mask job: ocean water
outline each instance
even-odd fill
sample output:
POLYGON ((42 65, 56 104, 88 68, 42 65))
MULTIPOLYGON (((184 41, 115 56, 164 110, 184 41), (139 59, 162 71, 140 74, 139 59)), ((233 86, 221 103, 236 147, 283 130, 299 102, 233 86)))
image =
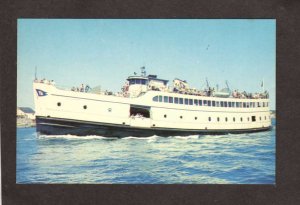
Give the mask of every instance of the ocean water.
POLYGON ((22 184, 34 183, 102 184, 275 184, 275 136, 276 130, 275 119, 272 120, 273 129, 265 132, 246 134, 208 135, 183 137, 179 136, 165 138, 157 136, 146 138, 129 137, 120 139, 114 138, 106 138, 99 136, 91 136, 81 137, 70 135, 52 136, 42 135, 38 136, 34 128, 17 128, 17 159, 16 182, 22 184))

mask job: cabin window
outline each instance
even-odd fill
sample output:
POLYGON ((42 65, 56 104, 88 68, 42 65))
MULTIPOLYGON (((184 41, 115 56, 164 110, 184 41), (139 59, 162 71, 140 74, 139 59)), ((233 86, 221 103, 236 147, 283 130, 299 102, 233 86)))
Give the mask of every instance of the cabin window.
POLYGON ((158 96, 154 96, 156 97, 153 97, 153 101, 158 102, 158 96))
POLYGON ((266 103, 266 107, 268 107, 269 106, 267 101, 266 103))
POLYGON ((249 102, 247 102, 247 108, 251 107, 249 106, 249 102))
POLYGON ((195 99, 194 102, 194 104, 198 106, 198 100, 195 99))
POLYGON ((169 103, 173 103, 173 97, 169 97, 169 103))
POLYGON ((189 105, 193 105, 193 99, 189 99, 189 105))
POLYGON ((257 107, 260 107, 260 102, 257 102, 257 107))
POLYGON ((57 106, 61 106, 61 103, 59 102, 58 101, 57 106))
POLYGON ((136 84, 141 84, 141 79, 136 79, 136 84))
POLYGON ((235 107, 235 102, 231 102, 232 107, 235 107))
POLYGON ((142 79, 141 82, 144 86, 146 83, 146 79, 142 79))
POLYGON ((243 105, 244 109, 246 107, 246 103, 244 101, 243 105))
POLYGON ((168 103, 168 96, 164 96, 164 102, 168 103))
POLYGON ((179 98, 179 104, 183 104, 183 98, 179 98))
POLYGON ((217 119, 218 123, 220 120, 220 118, 218 116, 217 119))
POLYGON ((129 81, 129 85, 131 85, 135 84, 135 79, 130 79, 129 81))
POLYGON ((252 122, 255 122, 256 120, 256 116, 252 116, 251 119, 252 117, 252 122))
POLYGON ((208 100, 208 106, 211 106, 211 102, 212 101, 208 100))
POLYGON ((165 113, 164 118, 167 118, 167 115, 165 113))
POLYGON ((206 106, 207 106, 207 100, 203 100, 203 105, 206 106))
POLYGON ((188 105, 188 99, 185 98, 184 100, 186 105, 188 105))
POLYGON ((241 117, 240 119, 242 123, 243 119, 243 118, 241 117))
POLYGON ((265 120, 267 120, 267 117, 265 115, 265 120))
POLYGON ((219 107, 220 106, 220 102, 218 101, 216 101, 216 107, 219 107))
POLYGON ((180 120, 181 119, 184 117, 180 116, 180 120))
POLYGON ((212 106, 215 107, 215 101, 212 101, 212 106))
POLYGON ((221 108, 222 107, 224 107, 224 102, 222 100, 220 103, 221 108))
POLYGON ((256 107, 256 103, 254 102, 252 104, 254 105, 252 105, 254 109, 256 107))
POLYGON ((247 120, 249 121, 250 119, 248 116, 247 120))
POLYGON ((228 107, 231 107, 231 102, 228 102, 228 107))
POLYGON ((228 120, 228 118, 226 116, 225 119, 226 123, 228 120))
POLYGON ((199 100, 199 106, 202 106, 202 100, 199 100))
POLYGON ((259 116, 260 122, 262 120, 261 116, 260 118, 259 116))
POLYGON ((178 97, 175 97, 174 100, 175 104, 178 104, 179 100, 178 102, 178 97))
POLYGON ((233 117, 233 122, 235 122, 235 117, 233 117))
POLYGON ((87 109, 87 105, 84 105, 83 108, 86 109, 87 109))
POLYGON ((159 96, 159 102, 162 102, 162 96, 159 96))
POLYGON ((236 106, 237 108, 240 107, 239 104, 239 102, 236 102, 236 106))
POLYGON ((211 121, 211 117, 208 117, 208 121, 211 121))
POLYGON ((197 117, 195 117, 195 120, 197 120, 197 117))
POLYGON ((224 105, 224 107, 227 107, 227 102, 225 100, 224 105))

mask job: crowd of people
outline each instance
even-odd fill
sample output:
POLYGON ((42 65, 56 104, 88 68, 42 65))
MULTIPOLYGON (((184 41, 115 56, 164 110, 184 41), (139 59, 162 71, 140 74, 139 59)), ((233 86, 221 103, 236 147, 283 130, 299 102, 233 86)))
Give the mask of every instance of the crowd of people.
POLYGON ((82 84, 78 87, 74 87, 74 85, 71 89, 71 91, 82 92, 88 92, 90 89, 89 85, 86 85, 82 84))
MULTIPOLYGON (((203 90, 198 90, 194 88, 190 88, 187 86, 182 84, 178 84, 178 86, 175 86, 170 89, 165 89, 159 90, 162 91, 171 92, 189 95, 201 96, 205 96, 210 97, 215 96, 215 88, 213 88, 209 87, 203 90)), ((234 98, 251 99, 256 99, 269 98, 269 94, 266 90, 262 93, 247 93, 246 91, 240 92, 237 90, 232 91, 234 92, 229 93, 228 97, 229 96, 234 98)), ((124 86, 121 88, 121 92, 114 93, 106 90, 103 94, 108 95, 112 95, 122 97, 129 97, 130 95, 128 91, 129 91, 129 85, 127 81, 124 86)), ((72 86, 71 91, 80 92, 89 92, 91 89, 89 85, 84 85, 83 82, 80 86, 76 87, 72 86)), ((48 80, 44 78, 44 79, 41 80, 35 79, 34 82, 43 83, 51 85, 55 85, 55 82, 52 80, 48 80)), ((157 89, 152 86, 147 88, 149 89, 147 90, 157 90, 157 89)))
POLYGON ((55 85, 55 84, 54 80, 48 80, 44 78, 42 80, 38 80, 37 77, 34 81, 34 82, 39 83, 43 83, 51 85, 55 85))
POLYGON ((264 93, 247 93, 246 91, 240 92, 237 91, 239 90, 234 90, 232 93, 232 97, 235 98, 241 98, 252 99, 256 99, 269 98, 269 95, 267 91, 264 91, 264 93))

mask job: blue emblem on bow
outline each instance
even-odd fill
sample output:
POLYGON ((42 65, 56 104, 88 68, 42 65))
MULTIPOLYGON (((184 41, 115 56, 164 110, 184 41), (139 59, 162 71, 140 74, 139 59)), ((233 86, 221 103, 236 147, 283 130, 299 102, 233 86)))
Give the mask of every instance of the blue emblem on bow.
POLYGON ((47 92, 37 89, 36 89, 38 96, 46 96, 47 94, 47 92))

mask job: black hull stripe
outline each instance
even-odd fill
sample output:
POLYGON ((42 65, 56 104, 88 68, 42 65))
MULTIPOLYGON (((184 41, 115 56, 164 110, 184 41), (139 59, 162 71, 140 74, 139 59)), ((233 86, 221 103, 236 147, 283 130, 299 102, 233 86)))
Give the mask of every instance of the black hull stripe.
POLYGON ((264 131, 268 130, 272 127, 266 127, 251 129, 222 130, 209 130, 201 129, 203 130, 187 129, 169 128, 153 127, 149 128, 139 127, 134 127, 127 125, 119 125, 115 124, 101 123, 86 121, 75 120, 56 118, 47 118, 40 116, 36 116, 37 131, 43 134, 56 135, 62 134, 87 135, 98 135, 110 137, 124 137, 131 136, 142 137, 155 135, 162 136, 190 135, 201 134, 216 134, 239 133, 244 133, 264 131))

